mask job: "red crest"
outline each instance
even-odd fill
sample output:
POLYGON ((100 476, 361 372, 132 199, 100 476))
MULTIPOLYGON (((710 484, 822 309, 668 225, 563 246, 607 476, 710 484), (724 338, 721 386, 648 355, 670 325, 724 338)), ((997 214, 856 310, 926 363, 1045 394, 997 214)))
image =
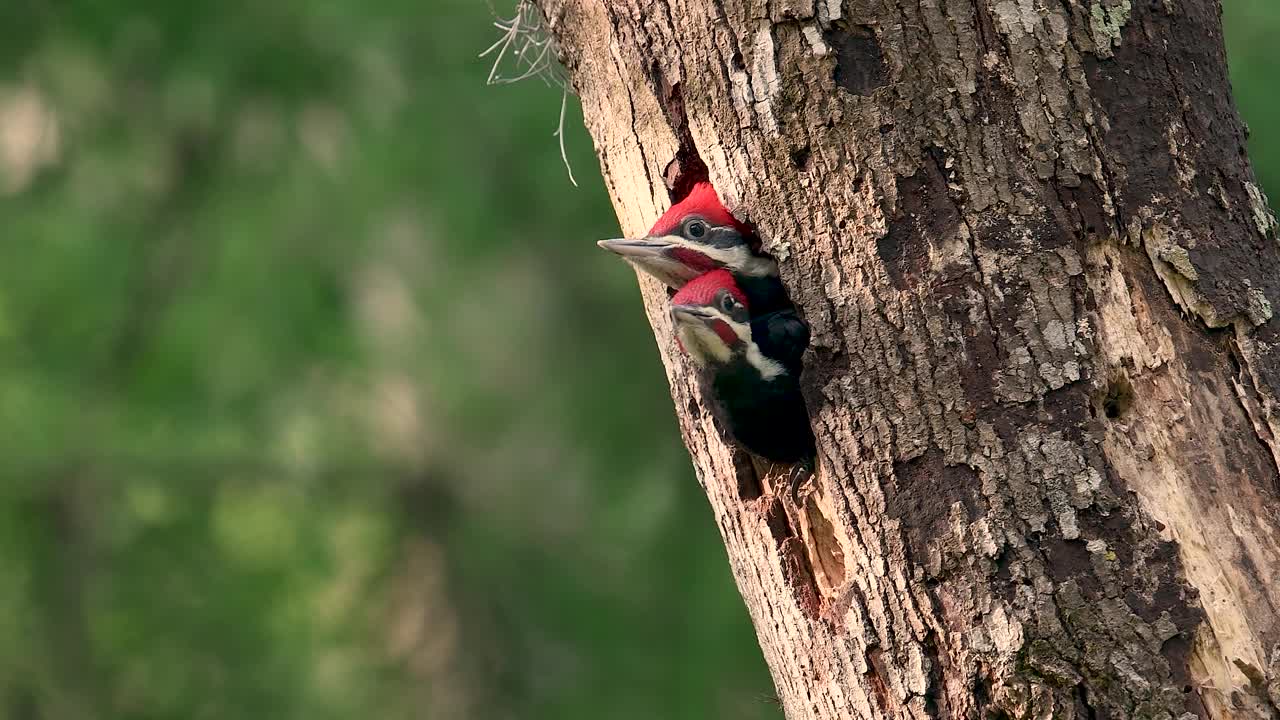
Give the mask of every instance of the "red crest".
POLYGON ((720 290, 726 289, 746 308, 748 299, 735 282, 731 273, 724 269, 718 269, 703 274, 685 284, 671 299, 673 305, 713 305, 720 290))
POLYGON ((713 186, 708 181, 695 184, 687 196, 674 205, 660 217, 649 232, 649 236, 660 236, 669 234, 678 228, 684 218, 691 215, 699 215, 714 226, 733 226, 746 236, 752 234, 750 228, 736 219, 722 204, 713 186))

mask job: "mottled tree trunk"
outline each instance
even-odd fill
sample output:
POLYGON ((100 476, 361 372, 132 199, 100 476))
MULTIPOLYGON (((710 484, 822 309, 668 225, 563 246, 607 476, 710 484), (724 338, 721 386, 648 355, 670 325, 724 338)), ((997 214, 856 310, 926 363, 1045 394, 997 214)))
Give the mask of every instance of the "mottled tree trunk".
POLYGON ((796 509, 719 440, 672 339, 662 288, 643 278, 644 297, 666 363, 680 421, 788 718, 1169 717, 1280 718, 1280 362, 1280 241, 1245 154, 1245 132, 1232 102, 1215 0, 539 0, 579 94, 624 231, 639 233, 692 181, 707 175, 731 207, 758 225, 814 335, 803 382, 821 452, 815 492, 796 509))

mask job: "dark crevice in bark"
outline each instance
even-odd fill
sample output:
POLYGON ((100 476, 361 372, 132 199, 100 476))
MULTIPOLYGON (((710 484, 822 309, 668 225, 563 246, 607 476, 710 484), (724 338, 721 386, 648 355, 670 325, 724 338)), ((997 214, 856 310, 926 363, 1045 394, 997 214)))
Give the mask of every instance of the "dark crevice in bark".
MULTIPOLYGON (((1274 436, 1267 422, 1265 406, 1265 399, 1258 390, 1249 371, 1248 365, 1237 339, 1234 335, 1228 338, 1226 355, 1232 364, 1233 376, 1233 385, 1238 403, 1254 429, 1255 435, 1261 444, 1272 451, 1273 456, 1277 454, 1276 447, 1280 439, 1274 436)), ((1272 491, 1280 497, 1280 461, 1278 461, 1272 491)))
POLYGON ((1121 373, 1116 375, 1107 383, 1099 405, 1103 416, 1110 420, 1118 420, 1124 418, 1135 399, 1134 389, 1128 378, 1121 373))
POLYGON ((763 485, 750 455, 744 451, 735 449, 733 460, 737 482, 738 494, 739 499, 744 502, 749 502, 757 500, 763 496, 763 485))
POLYGON ((1094 706, 1089 700, 1087 690, 1082 686, 1075 687, 1076 713, 1076 717, 1082 720, 1099 720, 1099 714, 1094 706))
POLYGON ((877 88, 885 86, 888 82, 888 71, 874 28, 866 25, 850 25, 843 21, 836 21, 824 34, 824 41, 835 51, 836 59, 832 80, 836 86, 856 96, 867 95, 877 88))
POLYGON ((798 606, 811 618, 818 618, 821 606, 819 590, 806 547, 799 537, 788 516, 782 498, 775 497, 769 500, 765 513, 765 520, 778 549, 783 564, 782 571, 795 596, 798 606))
POLYGON ((943 675, 943 655, 939 648, 937 633, 931 629, 926 632, 922 642, 925 660, 929 665, 925 674, 927 684, 922 695, 924 716, 932 718, 952 718, 953 714, 945 696, 941 691, 943 675))
POLYGON ((890 703, 890 691, 885 679, 889 673, 883 659, 883 650, 879 647, 868 647, 866 654, 867 675, 872 695, 877 702, 879 709, 883 712, 891 711, 893 707, 890 703))
POLYGON ((806 144, 791 150, 790 157, 793 168, 799 172, 803 173, 808 171, 811 158, 811 150, 810 145, 806 144))
POLYGON ((681 82, 668 82, 666 75, 656 63, 650 67, 650 76, 658 93, 660 104, 666 114, 668 123, 677 136, 679 144, 676 156, 665 167, 663 176, 673 202, 678 201, 686 196, 696 183, 708 181, 708 168, 698 152, 689 126, 681 82))

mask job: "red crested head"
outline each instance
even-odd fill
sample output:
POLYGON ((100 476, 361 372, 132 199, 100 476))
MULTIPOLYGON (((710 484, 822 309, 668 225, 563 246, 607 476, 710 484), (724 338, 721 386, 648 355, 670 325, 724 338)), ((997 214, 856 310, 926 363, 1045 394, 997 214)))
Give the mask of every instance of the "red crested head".
POLYGON ((751 338, 749 323, 750 319, 746 298, 728 270, 718 269, 703 274, 688 282, 672 297, 671 313, 679 346, 701 367, 723 365, 744 348, 751 338))
POLYGON ((648 234, 654 237, 668 235, 677 229, 684 219, 692 215, 700 216, 713 226, 734 227, 744 235, 752 235, 750 228, 735 218, 722 204, 713 186, 708 182, 701 182, 696 184, 684 198, 674 205, 659 218, 648 234))
POLYGON ((759 238, 749 226, 737 220, 721 203, 711 184, 703 182, 695 185, 690 193, 671 208, 655 223, 648 236, 641 238, 620 238, 598 241, 600 246, 617 254, 670 287, 678 290, 697 277, 717 268, 728 268, 739 278, 776 278, 778 274, 777 262, 761 251, 759 238))
POLYGON ((746 308, 747 300, 746 296, 736 283, 731 273, 724 269, 717 269, 703 274, 685 284, 671 299, 672 305, 715 305, 720 291, 724 289, 746 308))

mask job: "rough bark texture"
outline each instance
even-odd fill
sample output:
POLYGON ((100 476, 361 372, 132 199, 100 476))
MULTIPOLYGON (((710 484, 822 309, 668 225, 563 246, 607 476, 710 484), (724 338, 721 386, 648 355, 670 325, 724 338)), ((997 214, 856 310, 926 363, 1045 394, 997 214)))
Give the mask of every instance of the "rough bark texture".
POLYGON ((789 718, 981 717, 1280 718, 1280 362, 1280 241, 1245 154, 1244 131, 1231 99, 1216 0, 539 0, 580 97, 624 231, 639 233, 691 182, 707 175, 730 205, 759 227, 814 335, 803 382, 821 452, 816 492, 797 509, 773 492, 774 480, 726 448, 709 419, 671 336, 662 288, 641 280, 685 435, 789 718))

